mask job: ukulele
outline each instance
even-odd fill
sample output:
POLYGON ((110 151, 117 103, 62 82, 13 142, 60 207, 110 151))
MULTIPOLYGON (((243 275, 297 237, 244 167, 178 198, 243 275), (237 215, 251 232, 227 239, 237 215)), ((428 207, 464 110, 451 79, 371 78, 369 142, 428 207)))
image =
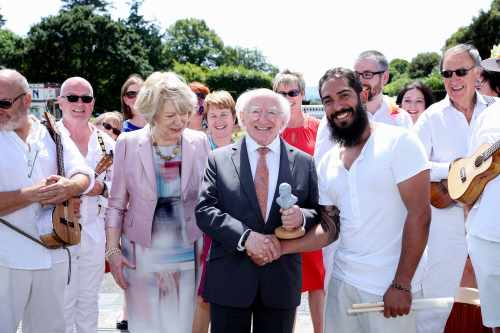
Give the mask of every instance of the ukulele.
POLYGON ((448 177, 449 192, 452 199, 459 201, 467 205, 473 205, 483 191, 487 183, 500 174, 500 139, 491 145, 487 144, 482 144, 473 155, 467 158, 459 159, 452 163, 450 169, 448 177))
MULTIPOLYGON (((79 244, 81 237, 81 225, 78 218, 74 215, 75 205, 79 205, 79 199, 74 198, 66 201, 60 204, 57 204, 52 213, 52 231, 51 233, 40 236, 42 242, 49 248, 56 248, 79 244)), ((46 122, 46 126, 56 145, 58 175, 65 177, 63 154, 63 148, 60 133, 57 128, 53 116, 45 110, 44 115, 46 122)))

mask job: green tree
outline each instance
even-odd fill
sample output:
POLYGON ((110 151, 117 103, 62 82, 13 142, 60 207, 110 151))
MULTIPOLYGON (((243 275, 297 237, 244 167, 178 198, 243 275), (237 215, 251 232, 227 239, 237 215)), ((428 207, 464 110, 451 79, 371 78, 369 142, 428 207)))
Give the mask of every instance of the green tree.
POLYGON ((469 26, 461 28, 453 34, 445 43, 445 49, 446 49, 460 43, 472 43, 478 50, 482 58, 488 58, 490 55, 490 51, 492 47, 500 42, 500 0, 493 0, 490 8, 487 12, 481 11, 478 16, 473 18, 472 22, 469 26))
POLYGON ((151 67, 155 69, 165 68, 165 62, 162 58, 162 35, 158 26, 156 23, 145 20, 143 16, 139 14, 139 10, 144 0, 132 0, 130 4, 130 13, 128 17, 124 22, 132 31, 140 36, 140 40, 143 47, 146 51, 148 55, 148 60, 151 67))
POLYGON ((389 62, 389 72, 391 77, 395 79, 396 78, 408 72, 409 64, 408 60, 397 58, 394 59, 389 62))
POLYGON ((408 73, 403 73, 398 76, 389 83, 388 84, 384 86, 384 94, 391 96, 397 96, 404 86, 412 81, 413 80, 409 77, 408 73))
POLYGON ((82 6, 87 6, 93 10, 99 11, 102 12, 106 12, 108 11, 109 1, 107 0, 60 0, 63 4, 62 9, 67 10, 71 10, 77 7, 82 6))
POLYGON ((242 93, 249 89, 256 88, 272 88, 272 76, 261 71, 251 70, 241 66, 226 66, 224 65, 211 70, 207 73, 207 77, 205 82, 211 90, 227 90, 236 98, 242 93))
POLYGON ((22 71, 22 67, 23 51, 24 44, 23 39, 12 32, 8 30, 4 29, 0 29, 0 66, 8 68, 14 68, 22 71))
POLYGON ((205 21, 192 18, 178 20, 167 29, 165 38, 166 40, 163 50, 163 55, 167 66, 171 66, 174 60, 181 63, 190 63, 201 66, 213 68, 221 64, 224 48, 223 40, 212 30, 208 27, 205 21))
POLYGON ((432 73, 433 70, 438 67, 440 60, 440 55, 435 52, 427 52, 423 53, 416 54, 418 55, 412 59, 408 68, 408 71, 410 78, 419 78, 424 77, 432 73))
POLYGON ((188 83, 193 81, 197 81, 202 83, 206 82, 207 75, 208 69, 200 66, 189 63, 183 64, 174 61, 173 71, 178 74, 182 76, 188 83))
POLYGON ((224 48, 223 64, 230 66, 242 66, 247 68, 265 72, 273 76, 278 72, 278 68, 267 62, 266 58, 259 49, 251 49, 239 47, 228 47, 230 46, 224 48))
POLYGON ((68 11, 63 10, 56 16, 44 17, 41 22, 30 29, 26 42, 26 74, 30 82, 61 82, 72 76, 82 76, 89 80, 93 86, 96 97, 96 114, 104 110, 118 109, 120 104, 119 97, 121 86, 130 73, 146 74, 153 71, 147 60, 147 55, 142 46, 139 35, 130 31, 123 23, 114 21, 107 15, 96 15, 89 6, 78 6, 68 11))

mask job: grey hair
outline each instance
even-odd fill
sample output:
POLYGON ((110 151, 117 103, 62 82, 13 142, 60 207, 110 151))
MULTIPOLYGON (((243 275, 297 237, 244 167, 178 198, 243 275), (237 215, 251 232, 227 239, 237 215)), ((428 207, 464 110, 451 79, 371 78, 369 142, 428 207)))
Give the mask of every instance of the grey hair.
POLYGON ((269 89, 263 88, 260 88, 251 90, 245 92, 238 97, 235 108, 237 113, 238 123, 245 130, 245 125, 241 118, 243 112, 248 112, 251 103, 255 98, 260 97, 266 96, 274 98, 278 103, 284 123, 284 126, 280 130, 281 133, 287 126, 290 119, 290 104, 286 98, 279 94, 269 89))
POLYGON ((90 96, 94 96, 92 86, 89 81, 84 78, 80 77, 71 77, 67 79, 66 79, 61 86, 60 90, 60 94, 62 97, 64 92, 67 87, 67 85, 72 81, 77 81, 81 83, 83 83, 87 86, 89 90, 90 96))
POLYGON ((197 105, 197 96, 191 90, 182 77, 172 72, 153 72, 146 80, 139 91, 137 99, 135 103, 135 109, 144 116, 145 120, 152 126, 155 115, 161 111, 167 103, 173 107, 177 113, 192 115, 197 105))
POLYGON ((356 63, 362 60, 368 59, 376 61, 379 66, 380 66, 380 70, 386 71, 388 69, 389 65, 387 59, 381 52, 374 50, 370 50, 360 53, 358 56, 355 63, 356 63))
POLYGON ((441 72, 443 69, 443 64, 446 57, 451 54, 467 53, 473 61, 476 67, 480 67, 481 66, 481 62, 482 60, 480 55, 479 52, 474 45, 465 43, 466 44, 458 44, 444 51, 443 55, 440 61, 439 68, 441 72))
POLYGON ((280 85, 286 85, 297 84, 298 88, 303 95, 305 92, 305 81, 301 73, 292 71, 288 69, 286 69, 276 75, 273 80, 273 91, 277 92, 280 85))
POLYGON ((4 69, 0 69, 0 76, 2 76, 13 79, 12 83, 20 87, 25 92, 31 94, 31 92, 28 81, 27 80, 22 74, 17 71, 13 69, 10 69, 6 68, 4 69))

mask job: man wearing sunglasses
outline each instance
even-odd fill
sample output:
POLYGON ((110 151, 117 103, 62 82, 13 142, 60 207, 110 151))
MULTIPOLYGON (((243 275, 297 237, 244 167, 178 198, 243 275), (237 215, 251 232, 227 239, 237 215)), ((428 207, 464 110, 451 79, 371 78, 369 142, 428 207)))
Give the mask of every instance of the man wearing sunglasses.
MULTIPOLYGON (((475 84, 479 74, 481 59, 476 48, 471 45, 460 44, 445 51, 440 64, 440 69, 447 95, 443 100, 430 106, 421 116, 416 123, 414 129, 425 146, 429 159, 432 163, 431 176, 431 182, 439 182, 447 180, 450 162, 458 158, 467 156, 471 138, 472 130, 476 125, 477 118, 489 104, 494 102, 493 98, 480 95, 475 89, 475 84)), ((459 287, 467 256, 463 208, 457 204, 453 204, 448 207, 440 209, 432 207, 432 221, 429 235, 427 273, 422 283, 423 287, 424 297, 430 298, 437 297, 454 297, 459 287)), ((443 332, 451 308, 447 309, 419 311, 417 315, 418 332, 443 332)))
MULTIPOLYGON (((111 184, 111 168, 96 177, 95 183, 91 191, 82 197, 80 222, 82 226, 81 241, 79 245, 70 248, 71 256, 72 279, 66 289, 65 308, 66 332, 74 332, 75 325, 77 333, 85 333, 96 332, 98 317, 98 294, 104 273, 104 254, 105 244, 104 215, 107 204, 107 194, 111 184)), ((62 85, 58 100, 62 113, 62 118, 58 123, 61 132, 69 135, 78 148, 81 157, 85 159, 86 165, 94 171, 104 155, 111 154, 114 149, 114 140, 89 122, 94 106, 95 101, 92 87, 86 79, 79 77, 73 77, 66 80, 62 85)))
POLYGON ((4 68, 0 72, 0 143, 2 155, 0 163, 0 237, 0 332, 15 333, 21 319, 24 332, 56 332, 61 333, 65 331, 64 312, 64 290, 68 277, 67 253, 62 249, 48 250, 20 232, 8 227, 6 222, 38 240, 42 234, 52 231, 52 218, 53 204, 57 204, 80 195, 85 189, 89 190, 93 185, 93 171, 86 166, 77 149, 68 136, 62 135, 64 162, 66 177, 57 176, 57 163, 56 146, 47 129, 34 116, 28 115, 32 97, 27 80, 19 72, 4 68))

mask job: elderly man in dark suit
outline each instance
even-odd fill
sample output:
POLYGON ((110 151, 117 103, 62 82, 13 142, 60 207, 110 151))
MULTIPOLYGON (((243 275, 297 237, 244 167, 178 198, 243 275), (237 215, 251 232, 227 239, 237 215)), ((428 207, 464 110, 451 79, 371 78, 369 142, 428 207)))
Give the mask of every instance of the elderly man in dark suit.
POLYGON ((214 151, 209 159, 200 200, 196 212, 198 226, 213 239, 207 266, 207 275, 204 296, 211 304, 212 332, 250 332, 252 317, 254 332, 292 332, 296 307, 300 304, 301 274, 300 256, 296 254, 281 256, 280 244, 273 234, 275 229, 282 225, 287 229, 310 228, 318 223, 319 219, 316 209, 318 199, 317 178, 313 160, 306 154, 286 144, 279 136, 280 131, 285 128, 290 116, 290 106, 285 98, 267 89, 257 89, 242 94, 236 104, 240 124, 245 128, 247 133, 241 141, 214 151), (293 194, 298 199, 295 205, 287 209, 280 209, 275 199, 279 194, 278 188, 281 183, 291 184, 293 194))

